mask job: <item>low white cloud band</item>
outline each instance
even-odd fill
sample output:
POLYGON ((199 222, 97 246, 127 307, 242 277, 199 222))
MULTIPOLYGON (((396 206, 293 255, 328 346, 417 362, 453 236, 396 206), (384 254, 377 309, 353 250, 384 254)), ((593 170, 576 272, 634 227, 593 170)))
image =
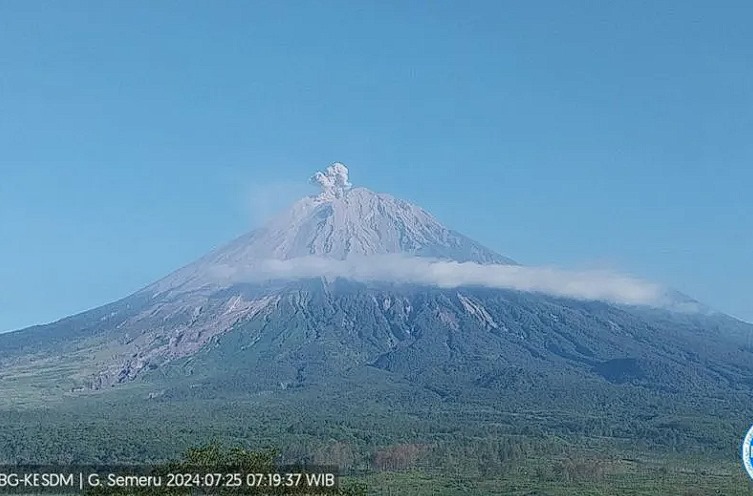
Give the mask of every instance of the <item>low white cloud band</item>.
POLYGON ((568 271, 550 268, 503 265, 486 265, 470 262, 464 263, 398 255, 382 255, 339 260, 313 256, 281 260, 263 260, 242 269, 217 266, 215 275, 226 282, 260 282, 272 280, 296 280, 323 277, 328 279, 343 278, 361 282, 387 282, 426 285, 448 288, 464 286, 476 286, 544 293, 557 296, 588 300, 602 300, 615 303, 643 305, 661 305, 665 291, 661 286, 628 276, 605 271, 568 271))

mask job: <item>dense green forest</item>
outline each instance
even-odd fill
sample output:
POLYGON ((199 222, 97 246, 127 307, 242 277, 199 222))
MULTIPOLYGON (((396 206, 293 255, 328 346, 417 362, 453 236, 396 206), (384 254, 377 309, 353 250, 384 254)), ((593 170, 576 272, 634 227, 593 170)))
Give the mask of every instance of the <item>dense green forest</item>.
POLYGON ((238 400, 176 400, 144 399, 132 394, 100 395, 25 409, 5 408, 0 418, 0 455, 2 463, 134 463, 171 461, 198 446, 216 443, 250 452, 277 452, 277 462, 338 465, 346 487, 360 488, 362 483, 373 495, 496 494, 527 495, 753 495, 752 486, 739 465, 738 447, 747 426, 741 421, 686 415, 624 418, 559 411, 498 411, 455 401, 435 410, 391 410, 388 401, 348 401, 347 397, 329 397, 323 392, 312 391, 308 397, 276 395, 238 400))

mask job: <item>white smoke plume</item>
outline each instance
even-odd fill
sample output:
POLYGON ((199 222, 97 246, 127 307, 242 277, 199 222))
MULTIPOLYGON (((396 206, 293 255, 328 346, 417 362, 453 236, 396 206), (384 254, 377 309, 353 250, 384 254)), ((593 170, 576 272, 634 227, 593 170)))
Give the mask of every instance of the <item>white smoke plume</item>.
POLYGON ((398 255, 383 255, 340 260, 312 256, 283 260, 263 260, 241 270, 217 267, 216 275, 226 282, 261 282, 273 280, 296 280, 320 277, 330 279, 343 278, 361 282, 388 282, 427 285, 448 288, 464 286, 477 286, 542 293, 558 296, 586 300, 601 300, 615 303, 658 306, 663 304, 664 290, 661 286, 631 277, 604 271, 568 271, 550 268, 503 265, 485 265, 469 262, 464 263, 398 255))
POLYGON ((318 185, 322 188, 322 192, 321 196, 326 197, 340 197, 348 189, 353 186, 348 179, 349 172, 347 167, 343 163, 335 162, 329 166, 323 171, 316 172, 311 178, 311 182, 318 185))

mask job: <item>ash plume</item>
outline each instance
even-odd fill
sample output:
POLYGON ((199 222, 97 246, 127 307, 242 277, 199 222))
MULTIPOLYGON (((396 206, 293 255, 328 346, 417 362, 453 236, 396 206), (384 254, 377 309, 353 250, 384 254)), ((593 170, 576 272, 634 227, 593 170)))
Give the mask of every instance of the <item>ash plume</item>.
POLYGON ((346 190, 351 188, 352 186, 348 179, 349 172, 347 167, 343 163, 335 162, 329 166, 323 171, 319 171, 314 174, 310 180, 312 184, 318 184, 322 190, 321 197, 340 197, 346 190))

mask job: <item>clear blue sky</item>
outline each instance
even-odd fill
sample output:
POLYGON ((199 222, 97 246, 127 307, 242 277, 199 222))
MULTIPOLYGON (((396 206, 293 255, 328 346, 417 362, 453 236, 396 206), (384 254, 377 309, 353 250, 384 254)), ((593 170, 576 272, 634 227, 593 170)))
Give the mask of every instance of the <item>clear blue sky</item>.
POLYGON ((5 0, 0 11, 0 331, 48 321, 123 297, 256 225, 264 214, 307 192, 306 178, 335 159, 350 165, 353 183, 416 201, 448 225, 521 262, 573 268, 608 266, 672 286, 722 310, 753 321, 753 3, 748 1, 420 2, 281 2, 221 1, 45 2, 5 0))

